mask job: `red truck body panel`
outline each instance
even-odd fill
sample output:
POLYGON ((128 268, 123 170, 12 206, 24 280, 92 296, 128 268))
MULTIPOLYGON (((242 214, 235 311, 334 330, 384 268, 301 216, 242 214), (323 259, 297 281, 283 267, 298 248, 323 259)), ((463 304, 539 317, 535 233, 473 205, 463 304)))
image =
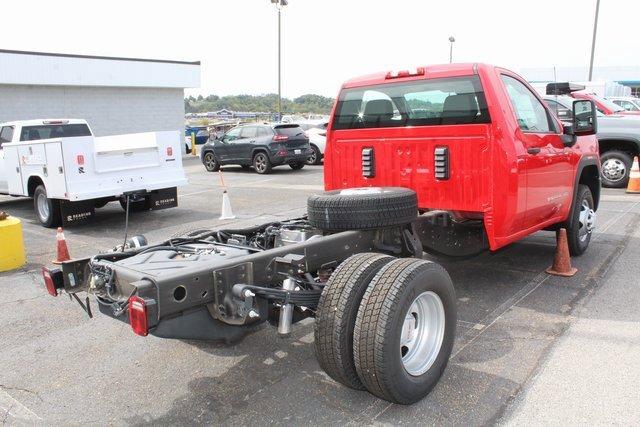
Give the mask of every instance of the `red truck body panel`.
POLYGON ((519 126, 501 75, 512 77, 525 84, 539 100, 538 95, 523 79, 510 71, 483 64, 448 64, 425 67, 423 75, 389 79, 386 73, 379 73, 348 81, 342 89, 427 79, 467 76, 477 74, 481 82, 490 116, 490 123, 425 126, 388 127, 357 129, 334 129, 336 102, 327 134, 327 147, 325 153, 325 190, 373 186, 399 186, 413 189, 418 194, 419 210, 450 210, 466 217, 483 219, 491 251, 495 250, 534 232, 567 219, 571 208, 579 161, 585 154, 598 159, 597 139, 593 136, 578 137, 577 143, 571 148, 565 147, 562 141, 562 124, 549 112, 558 130, 553 132, 541 133, 523 132, 519 126), (436 179, 434 173, 434 150, 436 146, 449 148, 450 175, 448 179, 436 179), (375 155, 375 177, 363 177, 362 148, 373 148, 375 155))

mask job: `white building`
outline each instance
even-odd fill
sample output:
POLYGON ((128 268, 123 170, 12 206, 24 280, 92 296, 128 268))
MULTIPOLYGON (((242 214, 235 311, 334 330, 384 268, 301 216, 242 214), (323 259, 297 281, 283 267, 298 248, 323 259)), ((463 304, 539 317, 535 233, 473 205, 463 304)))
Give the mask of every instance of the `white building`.
POLYGON ((137 132, 184 129, 184 88, 200 87, 200 62, 189 62, 76 55, 0 50, 0 122, 29 119, 50 118, 77 118, 86 119, 97 136, 137 132))

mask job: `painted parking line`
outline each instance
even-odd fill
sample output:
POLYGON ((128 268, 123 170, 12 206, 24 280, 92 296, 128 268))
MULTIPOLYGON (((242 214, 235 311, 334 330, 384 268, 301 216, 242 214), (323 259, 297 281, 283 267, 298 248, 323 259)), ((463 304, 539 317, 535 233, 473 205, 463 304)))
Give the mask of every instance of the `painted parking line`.
POLYGON ((3 412, 2 417, 6 420, 7 415, 18 420, 34 421, 43 420, 38 415, 10 395, 0 387, 0 411, 3 412))

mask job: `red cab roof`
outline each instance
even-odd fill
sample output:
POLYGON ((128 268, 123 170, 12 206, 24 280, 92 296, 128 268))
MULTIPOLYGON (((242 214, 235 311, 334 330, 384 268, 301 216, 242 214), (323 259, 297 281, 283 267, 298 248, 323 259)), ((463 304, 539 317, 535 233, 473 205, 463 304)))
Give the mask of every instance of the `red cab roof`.
MULTIPOLYGON (((349 80, 343 84, 343 88, 348 88, 388 83, 398 80, 406 81, 411 80, 416 80, 434 78, 439 78, 463 76, 476 74, 480 68, 494 69, 493 65, 474 63, 455 63, 451 64, 440 64, 417 68, 418 70, 425 70, 418 75, 411 75, 404 77, 391 79, 387 77, 392 74, 404 71, 403 69, 375 73, 354 78, 349 80)), ((407 68, 408 73, 414 73, 416 68, 412 70, 407 68)))

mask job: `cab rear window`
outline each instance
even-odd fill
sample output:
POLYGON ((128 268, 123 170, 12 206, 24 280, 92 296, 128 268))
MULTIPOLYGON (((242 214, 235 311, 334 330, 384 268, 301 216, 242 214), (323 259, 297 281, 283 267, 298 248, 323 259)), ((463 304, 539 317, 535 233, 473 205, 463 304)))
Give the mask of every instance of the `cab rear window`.
POLYGON ((31 141, 44 139, 73 137, 86 136, 91 136, 91 132, 86 124, 65 124, 55 125, 46 125, 26 126, 21 129, 20 141, 31 141))
POLYGON ((421 80, 409 82, 399 82, 347 89, 343 90, 339 97, 333 122, 333 129, 347 129, 422 126, 451 125, 483 123, 489 123, 490 119, 483 90, 478 76, 421 80))

